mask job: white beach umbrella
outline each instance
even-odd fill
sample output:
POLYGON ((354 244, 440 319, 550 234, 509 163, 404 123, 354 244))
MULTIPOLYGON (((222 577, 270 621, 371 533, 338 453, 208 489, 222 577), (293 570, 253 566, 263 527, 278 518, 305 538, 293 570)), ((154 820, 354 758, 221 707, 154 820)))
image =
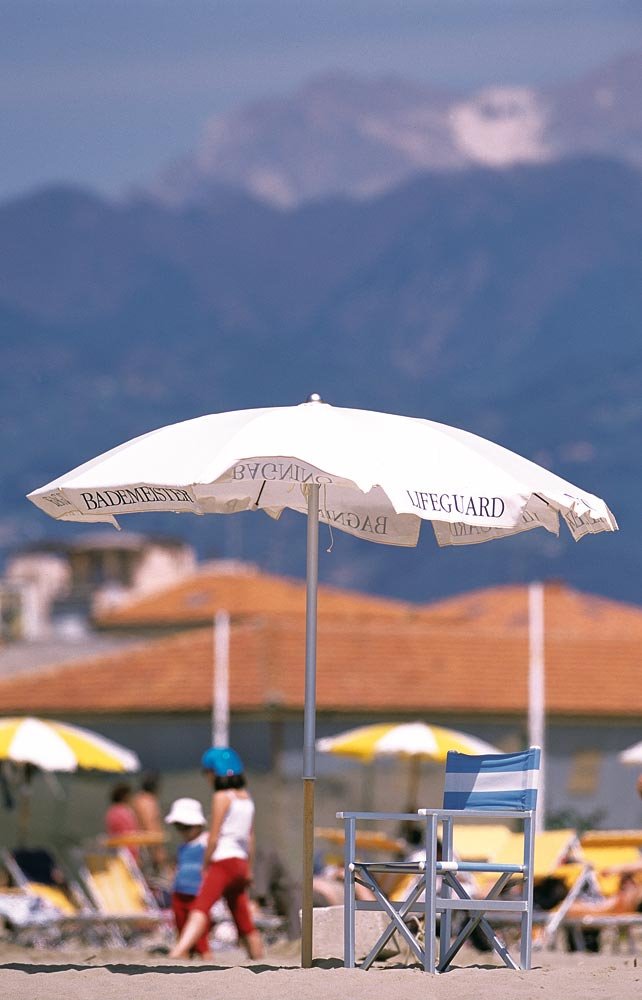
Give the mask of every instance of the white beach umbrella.
POLYGON ((72 772, 82 768, 110 772, 131 772, 140 770, 140 761, 136 754, 117 743, 87 729, 55 721, 30 717, 7 717, 0 719, 0 759, 34 766, 48 772, 72 772))
POLYGON ((623 763, 627 765, 642 766, 642 741, 635 744, 623 751, 618 755, 618 759, 623 763))
POLYGON ((21 843, 26 835, 29 820, 30 804, 29 790, 31 786, 32 768, 38 768, 51 778, 54 772, 74 772, 80 769, 119 773, 139 771, 141 762, 136 754, 117 743, 87 729, 52 720, 29 717, 2 717, 0 721, 0 762, 5 761, 22 766, 21 801, 18 822, 18 838, 21 843))
POLYGON ((204 416, 156 430, 128 442, 92 460, 30 494, 28 498, 49 515, 61 520, 114 522, 119 514, 161 510, 207 514, 261 509, 277 518, 285 507, 307 513, 307 586, 304 733, 304 891, 302 961, 310 966, 312 951, 312 885, 315 719, 316 610, 319 522, 375 543, 416 546, 422 521, 431 521, 439 546, 477 543, 540 527, 556 534, 563 519, 575 540, 592 533, 617 530, 615 519, 603 501, 516 454, 471 433, 427 420, 330 406, 315 396, 299 406, 243 410, 204 416))
POLYGON ((444 762, 450 750, 470 754, 490 754, 501 753, 499 749, 473 735, 449 728, 430 724, 420 721, 403 723, 376 723, 351 729, 330 737, 317 740, 316 745, 318 751, 338 756, 344 756, 368 764, 381 757, 402 757, 409 761, 408 786, 406 801, 407 812, 415 810, 419 786, 421 762, 425 761, 444 762))
POLYGON ((377 723, 351 729, 331 737, 319 739, 316 744, 319 751, 340 756, 345 756, 368 762, 379 756, 395 756, 424 759, 444 762, 449 751, 471 754, 494 754, 502 751, 477 737, 457 730, 416 721, 407 723, 377 723))

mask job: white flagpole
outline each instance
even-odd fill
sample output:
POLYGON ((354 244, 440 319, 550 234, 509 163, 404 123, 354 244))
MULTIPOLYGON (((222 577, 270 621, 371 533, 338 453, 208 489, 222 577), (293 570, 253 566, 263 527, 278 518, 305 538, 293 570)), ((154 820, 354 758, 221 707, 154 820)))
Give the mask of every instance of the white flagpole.
POLYGON ((212 745, 217 746, 229 746, 229 658, 230 636, 230 617, 227 611, 221 610, 216 613, 214 620, 213 696, 212 703, 212 745))
POLYGON ((544 641, 545 631, 544 606, 544 588, 542 583, 534 582, 529 585, 528 595, 529 609, 529 676, 528 723, 529 745, 540 747, 542 751, 539 780, 538 803, 536 814, 535 829, 537 833, 544 829, 546 801, 545 794, 545 671, 544 641))

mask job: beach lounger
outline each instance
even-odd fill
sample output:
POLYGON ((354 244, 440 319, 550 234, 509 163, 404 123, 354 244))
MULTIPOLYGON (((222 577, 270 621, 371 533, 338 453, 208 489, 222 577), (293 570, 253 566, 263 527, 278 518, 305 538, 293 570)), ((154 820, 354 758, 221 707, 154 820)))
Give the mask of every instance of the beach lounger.
MULTIPOLYGON (((604 874, 604 869, 633 865, 641 861, 642 830, 595 830, 586 832, 580 837, 581 853, 586 863, 591 866, 593 880, 604 897, 608 898, 619 892, 621 875, 615 874, 604 874)), ((642 928, 642 913, 623 912, 618 914, 598 914, 576 918, 566 918, 564 922, 566 926, 578 929, 611 930, 615 932, 615 945, 624 943, 632 954, 636 950, 632 931, 642 928)))
POLYGON ((20 848, 13 851, 2 850, 2 862, 14 885, 44 900, 57 908, 61 914, 74 915, 87 907, 87 901, 77 884, 69 878, 49 850, 42 848, 32 849, 20 848))
POLYGON ((620 874, 603 874, 603 869, 608 867, 635 863, 639 858, 639 854, 635 849, 625 848, 620 849, 608 848, 587 848, 583 850, 583 855, 586 862, 593 869, 598 888, 602 895, 607 898, 616 894, 619 888, 621 878, 620 874))
POLYGON ((443 809, 420 809, 418 813, 425 825, 425 860, 398 862, 372 862, 357 860, 355 842, 357 822, 363 820, 384 820, 407 821, 416 817, 412 814, 361 813, 346 812, 337 814, 345 822, 345 927, 344 962, 347 967, 355 967, 355 916, 357 910, 380 909, 388 915, 390 922, 362 963, 361 968, 368 968, 396 931, 428 972, 443 971, 448 968, 463 945, 478 928, 491 946, 510 968, 530 969, 533 897, 534 820, 539 772, 540 750, 535 747, 517 754, 471 756, 452 752, 447 757, 443 809), (453 827, 460 819, 508 822, 518 820, 524 823, 520 859, 514 862, 454 860, 453 827), (491 926, 487 916, 509 913, 519 913, 521 932, 519 965, 491 926), (403 901, 391 900, 381 887, 380 878, 393 873, 417 876, 409 893, 403 901), (472 898, 458 875, 483 875, 493 873, 494 883, 484 899, 472 898), (414 912, 424 916, 423 942, 409 930, 406 918, 414 912), (374 902, 358 901, 355 896, 355 884, 365 885, 375 896, 374 902), (510 899, 498 898, 508 882, 519 876, 519 891, 510 899), (458 911, 466 915, 464 924, 451 943, 452 914, 458 911), (436 969, 436 935, 438 914, 441 918, 439 963, 436 969), (437 825, 441 820, 443 832, 442 857, 437 854, 437 825), (435 890, 438 875, 442 881, 440 896, 435 890))
POLYGON ((618 892, 620 884, 620 875, 603 874, 604 869, 633 864, 640 860, 639 847, 642 843, 642 831, 594 830, 581 835, 575 855, 579 863, 574 866, 577 871, 567 896, 550 915, 543 928, 539 943, 543 947, 554 947, 556 931, 563 929, 570 936, 574 950, 583 950, 586 946, 587 932, 592 931, 592 938, 600 930, 614 930, 617 941, 622 940, 628 944, 630 950, 634 950, 631 932, 637 927, 642 927, 642 914, 625 913, 617 914, 597 914, 578 917, 569 915, 572 904, 585 893, 595 897, 609 898, 618 892))
POLYGON ((603 847, 607 846, 616 847, 636 847, 642 851, 642 829, 627 829, 623 830, 613 829, 606 830, 588 830, 581 834, 580 842, 583 847, 589 847, 598 846, 603 847))
POLYGON ((473 823, 459 823, 453 829, 453 848, 456 855, 463 861, 484 861, 497 860, 506 843, 512 838, 513 834, 507 825, 492 823, 485 824, 473 823))
MULTIPOLYGON (((373 853, 400 854, 406 849, 406 842, 401 838, 390 837, 382 831, 370 831, 362 830, 356 832, 356 847, 373 853)), ((339 845, 343 848, 345 841, 345 832, 342 828, 326 827, 316 827, 314 832, 317 839, 325 840, 332 844, 339 845)))
MULTIPOLYGON (((578 873, 578 866, 568 868, 568 861, 581 861, 580 842, 576 832, 572 829, 539 831, 534 838, 533 880, 535 884, 547 878, 556 877, 563 879, 570 886, 578 873)), ((496 850, 487 860, 507 864, 519 864, 523 851, 523 838, 521 833, 507 831, 496 850)), ((481 886, 485 886, 492 878, 492 873, 480 873, 478 877, 481 886)))
MULTIPOLYGON (((547 946, 554 935, 557 909, 550 909, 550 902, 544 903, 544 910, 538 910, 538 902, 558 898, 560 892, 564 900, 572 890, 574 898, 585 885, 585 863, 580 861, 580 844, 576 831, 572 829, 539 831, 534 838, 533 876, 534 892, 533 922, 538 926, 533 936, 533 948, 540 949, 547 946), (581 886, 576 886, 577 880, 581 878, 581 886)), ((508 865, 519 865, 523 852, 523 839, 520 833, 508 832, 491 860, 508 865)), ((477 881, 480 892, 489 892, 496 877, 491 872, 477 874, 477 881)), ((494 914, 492 925, 507 927, 516 923, 515 914, 505 914, 503 918, 494 914)), ((511 879, 502 891, 507 896, 511 890, 511 879)), ((514 877, 521 881, 521 874, 514 877)))
POLYGON ((67 919, 57 907, 46 902, 44 898, 26 889, 15 886, 1 885, 0 890, 0 927, 5 935, 16 944, 29 947, 55 947, 64 940, 67 923, 67 919))
POLYGON ((14 851, 4 850, 0 853, 4 886, 0 894, 0 913, 21 943, 39 946, 57 946, 73 936, 114 943, 110 930, 94 909, 78 884, 47 849, 29 849, 21 848, 14 851))
POLYGON ((127 849, 92 849, 76 855, 79 873, 84 887, 97 912, 118 931, 125 943, 132 937, 158 929, 168 930, 171 916, 159 907, 140 870, 127 849))
MULTIPOLYGON (((587 932, 611 932, 611 951, 619 951, 622 945, 630 954, 639 955, 639 933, 642 928, 642 913, 622 913, 621 914, 587 915, 581 917, 565 918, 563 926, 568 929, 576 932, 580 935, 587 932)), ((576 950, 582 950, 580 945, 576 950)))

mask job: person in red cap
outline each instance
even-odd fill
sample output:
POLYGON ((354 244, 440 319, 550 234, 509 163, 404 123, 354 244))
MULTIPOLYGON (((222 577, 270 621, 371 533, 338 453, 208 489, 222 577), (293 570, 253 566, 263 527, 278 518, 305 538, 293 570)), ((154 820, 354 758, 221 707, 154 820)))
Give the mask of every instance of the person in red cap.
POLYGON ((177 944, 170 953, 171 958, 186 958, 208 926, 210 909, 219 898, 225 898, 237 928, 239 939, 252 959, 261 959, 264 953, 263 941, 252 919, 247 889, 251 881, 251 864, 254 842, 254 804, 247 790, 242 761, 232 748, 211 747, 202 755, 201 764, 212 785, 213 792, 210 829, 203 859, 203 880, 177 944))

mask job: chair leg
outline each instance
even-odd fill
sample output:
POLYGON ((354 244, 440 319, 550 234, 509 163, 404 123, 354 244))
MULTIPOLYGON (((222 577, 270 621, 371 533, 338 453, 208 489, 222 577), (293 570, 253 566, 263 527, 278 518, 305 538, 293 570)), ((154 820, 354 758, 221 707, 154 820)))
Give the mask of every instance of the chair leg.
POLYGON ((440 957, 438 971, 443 972, 452 962, 454 958, 463 945, 470 937, 477 926, 481 929, 493 949, 502 959, 506 966, 514 970, 519 970, 520 966, 515 962, 504 942, 497 936, 492 927, 482 914, 469 918, 462 928, 443 959, 440 957))
MULTIPOLYGON (((442 958, 441 949, 438 971, 443 972, 452 962, 454 958, 465 942, 471 935, 478 925, 491 945, 492 949, 501 956, 507 966, 516 970, 520 968, 510 954, 506 946, 496 934, 484 916, 482 911, 475 916, 470 918, 461 929, 453 943, 442 958)), ((471 898, 452 873, 445 873, 443 878, 460 899, 464 901, 471 898)), ((496 898, 510 879, 510 874, 505 873, 497 881, 486 898, 491 900, 496 898)), ((462 905, 461 910, 466 908, 462 905)))
MULTIPOLYGON (((375 961, 378 955, 388 942, 395 932, 401 931, 403 938, 408 942, 406 935, 398 925, 396 921, 391 921, 377 940, 375 944, 362 963, 360 968, 367 969, 375 961)), ((403 920, 423 891, 424 884, 422 880, 415 888, 400 907, 398 913, 399 917, 403 920)), ((411 951, 415 950, 415 955, 419 954, 417 950, 412 948, 409 943, 409 947, 411 951)), ((410 930, 406 927, 407 934, 411 934, 410 930)))
POLYGON ((390 923, 361 964, 361 969, 368 969, 382 948, 397 930, 402 936, 418 960, 423 963, 424 954, 418 943, 409 929, 404 922, 404 918, 424 890, 425 886, 425 879, 421 878, 398 910, 395 909, 387 898, 374 878, 366 871, 360 870, 364 885, 372 891, 381 908, 390 917, 390 923))
POLYGON ((344 883, 344 967, 349 968, 355 968, 355 950, 356 928, 355 876, 354 867, 356 849, 355 845, 356 825, 355 819, 345 819, 345 860, 344 883))
POLYGON ((527 911, 522 914, 521 923, 520 960, 520 968, 528 971, 531 967, 532 943, 532 909, 530 906, 527 911))
MULTIPOLYGON (((441 912, 439 942, 439 965, 449 948, 452 936, 452 910, 446 909, 441 912)), ((442 860, 448 862, 453 860, 453 823, 452 818, 444 818, 442 826, 442 860)), ((451 898, 452 890, 447 880, 442 879, 440 898, 451 898)))
POLYGON ((436 971, 436 915, 437 911, 435 894, 436 882, 437 847, 437 820, 435 815, 428 815, 426 819, 425 847, 426 851, 425 886, 424 902, 425 908, 424 941, 424 950, 423 959, 424 971, 434 975, 436 971))
POLYGON ((530 817, 525 820, 524 831, 524 859, 525 871, 522 889, 522 896, 526 906, 526 911, 522 914, 521 925, 520 964, 522 969, 529 970, 531 966, 534 882, 533 877, 534 855, 534 819, 530 817))

